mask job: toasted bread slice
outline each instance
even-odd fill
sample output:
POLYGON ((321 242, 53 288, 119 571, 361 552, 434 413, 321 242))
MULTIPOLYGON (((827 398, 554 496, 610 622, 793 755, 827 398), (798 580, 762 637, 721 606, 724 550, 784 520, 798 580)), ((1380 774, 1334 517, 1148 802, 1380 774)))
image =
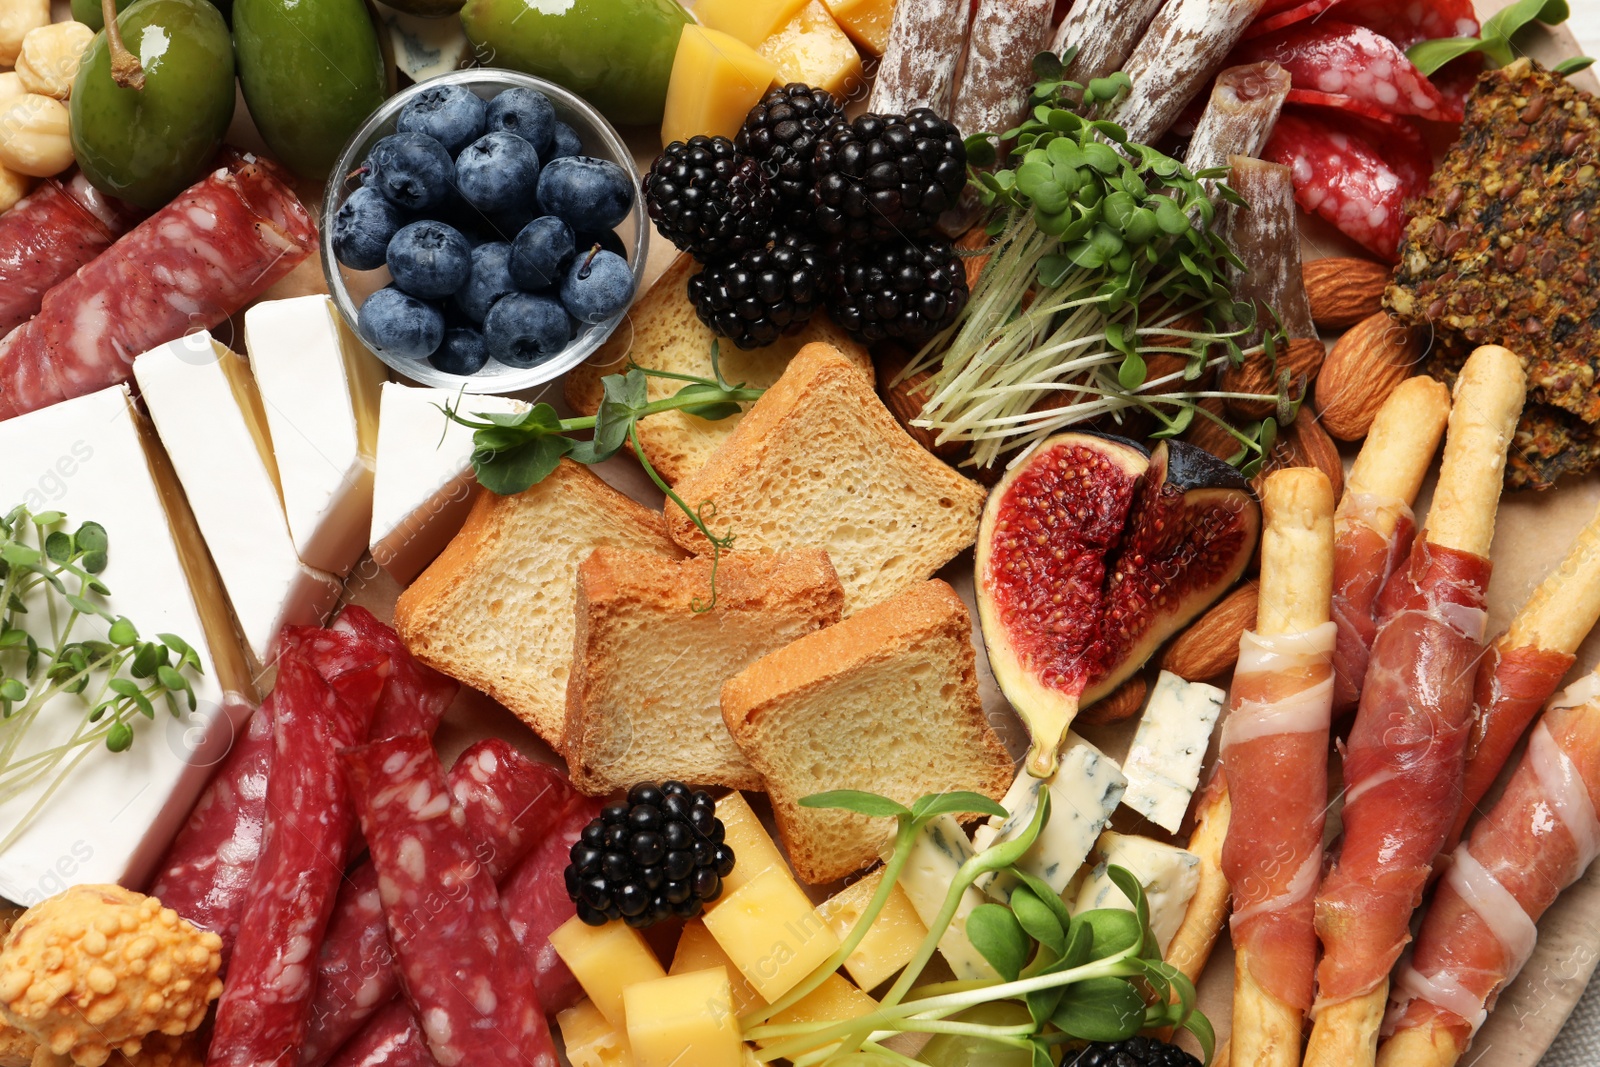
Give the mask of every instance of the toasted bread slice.
POLYGON ((979 695, 970 616, 964 604, 946 583, 932 579, 760 659, 722 686, 723 720, 742 751, 764 779, 791 863, 802 880, 816 885, 840 879, 875 861, 893 833, 893 822, 845 812, 801 807, 801 798, 833 789, 864 789, 908 805, 924 794, 959 790, 974 791, 999 800, 1013 781, 1013 761, 985 716, 979 695))
POLYGON ((578 567, 573 669, 567 692, 565 751, 574 784, 594 796, 643 781, 670 779, 742 789, 763 789, 761 777, 747 762, 724 726, 720 710, 721 684, 764 655, 840 620, 844 591, 825 553, 816 548, 778 554, 747 554, 724 558, 716 572, 716 600, 708 610, 695 610, 711 602, 712 561, 706 557, 668 564, 651 554, 602 547, 578 567))
POLYGON ((506 497, 480 492, 459 535, 399 599, 394 623, 410 651, 428 665, 486 693, 514 712, 555 748, 561 747, 572 646, 578 565, 596 546, 618 546, 676 560, 685 554, 665 534, 660 516, 613 489, 586 467, 564 459, 550 476, 522 493, 506 497))
MULTIPOLYGON (((687 281, 700 267, 687 254, 679 256, 632 308, 627 321, 599 350, 565 376, 565 394, 569 404, 582 415, 595 415, 602 398, 602 376, 624 373, 630 360, 646 368, 709 378, 714 375, 710 355, 715 333, 700 321, 687 296, 687 281)), ((653 416, 638 423, 638 435, 647 459, 669 484, 675 485, 701 467, 713 452, 731 434, 742 415, 712 422, 674 410, 653 416)), ((796 352, 812 341, 825 341, 839 348, 871 381, 874 368, 865 348, 852 339, 820 311, 801 332, 762 349, 744 351, 725 339, 719 342, 719 361, 725 381, 764 389, 777 381, 796 352)), ((656 401, 676 393, 684 384, 670 379, 651 378, 648 399, 656 401)))
MULTIPOLYGON (((849 359, 827 344, 810 344, 798 353, 779 381, 764 394, 702 469, 676 487, 689 507, 705 506, 713 532, 736 534, 735 551, 819 546, 825 548, 846 589, 846 614, 880 602, 927 579, 974 540, 987 491, 938 460, 907 435, 849 359)), ((670 534, 692 552, 706 552, 708 543, 681 509, 669 502, 665 511, 670 534)))

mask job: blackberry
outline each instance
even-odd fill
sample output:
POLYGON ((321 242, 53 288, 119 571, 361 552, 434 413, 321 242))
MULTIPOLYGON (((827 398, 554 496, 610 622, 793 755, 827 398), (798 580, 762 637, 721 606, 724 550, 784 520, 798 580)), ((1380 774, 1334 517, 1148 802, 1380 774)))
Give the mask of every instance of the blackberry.
POLYGON ((829 92, 799 83, 792 83, 770 92, 750 110, 735 139, 737 150, 763 164, 775 192, 782 201, 809 209, 812 184, 812 155, 819 137, 829 128, 844 121, 842 106, 829 92))
POLYGON ((1201 1067, 1200 1061, 1189 1053, 1175 1045, 1144 1036, 1136 1036, 1119 1042, 1092 1043, 1075 1053, 1069 1051, 1065 1062, 1075 1067, 1201 1067))
POLYGON ((609 806, 585 827, 569 854, 570 863, 565 872, 566 890, 583 922, 596 927, 620 918, 633 928, 643 928, 671 917, 693 918, 722 893, 722 879, 734 870, 735 854, 724 841, 725 827, 715 816, 715 803, 706 791, 692 791, 682 783, 670 781, 659 786, 648 783, 635 785, 628 793, 626 803, 609 806))
POLYGON ((927 108, 917 108, 906 116, 863 114, 850 123, 840 123, 826 130, 817 143, 812 160, 817 225, 823 232, 853 241, 896 236, 907 239, 931 232, 941 213, 955 205, 966 182, 966 150, 958 129, 927 108))
POLYGON ((743 349, 763 347, 804 326, 831 288, 836 275, 818 246, 805 234, 789 232, 768 246, 712 261, 688 282, 688 295, 701 320, 719 334, 743 349))
POLYGON ((660 233, 681 250, 702 261, 762 245, 772 237, 776 199, 761 164, 738 153, 729 138, 698 135, 686 142, 673 141, 656 159, 641 182, 648 212, 660 233))
POLYGON ((839 287, 827 306, 835 322, 865 343, 892 339, 923 343, 953 322, 968 300, 968 289, 963 265, 948 242, 934 237, 915 241, 893 240, 845 252, 839 287))

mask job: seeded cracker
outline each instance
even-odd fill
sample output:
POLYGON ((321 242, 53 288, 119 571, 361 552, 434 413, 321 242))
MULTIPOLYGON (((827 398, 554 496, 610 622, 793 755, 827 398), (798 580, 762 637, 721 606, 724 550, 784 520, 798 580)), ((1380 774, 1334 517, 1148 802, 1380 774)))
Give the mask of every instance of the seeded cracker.
POLYGON ((1467 354, 1479 344, 1502 344, 1527 359, 1531 403, 1522 420, 1506 474, 1510 487, 1547 488, 1560 474, 1580 473, 1600 465, 1600 392, 1595 385, 1600 356, 1600 207, 1600 101, 1525 58, 1481 77, 1469 100, 1461 135, 1433 176, 1428 193, 1415 204, 1401 244, 1401 264, 1385 296, 1386 305, 1406 322, 1431 324, 1437 336, 1429 372, 1452 379, 1467 354))

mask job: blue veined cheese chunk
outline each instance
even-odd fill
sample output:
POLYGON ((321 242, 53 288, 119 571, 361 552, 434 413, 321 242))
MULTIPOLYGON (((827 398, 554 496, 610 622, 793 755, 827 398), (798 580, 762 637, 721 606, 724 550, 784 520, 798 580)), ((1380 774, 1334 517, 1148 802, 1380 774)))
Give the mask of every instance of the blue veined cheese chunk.
MULTIPOLYGON (((913 846, 899 883, 923 923, 931 928, 943 907, 950 888, 960 867, 975 854, 974 848, 954 816, 942 815, 925 825, 913 846)), ((969 886, 964 892, 955 916, 939 942, 939 950, 959 980, 984 980, 997 978, 998 974, 972 945, 965 933, 966 918, 983 902, 983 895, 969 886)))
POLYGON ((396 66, 414 81, 419 82, 473 65, 475 58, 473 46, 466 36, 459 17, 454 15, 440 18, 422 17, 401 12, 379 2, 376 6, 380 18, 390 36, 396 66))
POLYGON ((1199 883, 1199 857, 1184 849, 1149 838, 1107 831, 1101 835, 1095 846, 1097 862, 1091 874, 1081 887, 1071 910, 1074 914, 1100 908, 1121 908, 1132 910, 1132 902, 1109 878, 1106 867, 1114 865, 1126 868, 1138 881, 1146 896, 1151 928, 1163 955, 1182 921, 1199 883))
MULTIPOLYGON (((1046 781, 1021 771, 1001 803, 1009 814, 1004 820, 993 818, 976 832, 975 843, 980 850, 1014 838, 1025 830, 1037 811, 1041 791, 1048 786, 1051 798, 1051 816, 1035 843, 1016 866, 1061 893, 1069 886, 1124 794, 1128 782, 1114 760, 1075 734, 1069 734, 1056 774, 1046 781)), ((1015 880, 997 876, 986 879, 982 888, 1001 902, 1008 902, 1015 880)))
POLYGON ((1177 832, 1198 782, 1205 753, 1225 700, 1224 690, 1208 684, 1188 681, 1164 670, 1153 687, 1122 769, 1129 783, 1121 802, 1167 832, 1177 832))

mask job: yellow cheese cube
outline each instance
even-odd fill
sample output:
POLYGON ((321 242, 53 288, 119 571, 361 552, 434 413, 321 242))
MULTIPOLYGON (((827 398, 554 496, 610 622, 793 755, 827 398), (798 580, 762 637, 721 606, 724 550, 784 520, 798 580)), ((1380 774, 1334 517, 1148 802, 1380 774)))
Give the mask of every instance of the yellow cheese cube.
POLYGON ((809 0, 697 0, 694 6, 695 15, 701 25, 731 36, 752 47, 756 47, 775 33, 795 16, 809 0))
POLYGON ((631 984, 624 992, 628 1039, 638 1067, 741 1067, 744 1047, 732 1005, 728 975, 724 967, 715 968, 631 984))
POLYGON ((722 966, 728 971, 733 1002, 736 1013, 741 1015, 766 1003, 723 950, 702 921, 692 920, 685 924, 668 974, 677 975, 722 966))
MULTIPOLYGON (((828 977, 822 985, 788 1009, 772 1017, 770 1023, 778 1025, 833 1022, 840 1022, 875 1012, 879 1006, 876 1001, 837 973, 828 977)), ((773 1044, 779 1038, 758 1042, 763 1045, 773 1044)))
POLYGON ((551 933, 549 941, 604 1018, 613 1028, 620 1029, 625 1025, 623 990, 632 984, 663 978, 665 971, 639 932, 620 922, 611 922, 599 927, 590 927, 575 916, 551 933))
POLYGON ((683 27, 669 82, 662 123, 662 145, 700 135, 734 137, 749 111, 769 89, 777 70, 774 64, 739 39, 711 28, 690 24, 683 27))
POLYGON ((557 1022, 562 1038, 568 1062, 574 1067, 634 1067, 634 1060, 625 1034, 612 1027, 592 1002, 587 999, 557 1015, 557 1022))
MULTIPOLYGON (((884 907, 858 946, 846 960, 845 967, 856 983, 864 990, 874 989, 907 965, 926 936, 927 930, 902 888, 897 884, 892 889, 884 907)), ((817 907, 841 941, 845 941, 865 911, 882 880, 882 868, 877 872, 856 882, 817 907)))
POLYGON ((716 816, 724 825, 726 833, 724 841, 735 853, 735 867, 728 877, 722 880, 724 895, 735 891, 756 875, 770 867, 787 868, 781 853, 756 814, 741 793, 734 790, 717 802, 716 816))
POLYGON ((839 946, 839 940, 786 869, 770 866, 731 894, 724 895, 704 917, 703 922, 736 966, 768 1003, 777 1000, 825 961, 839 946))
POLYGON ((863 70, 860 54, 819 0, 810 1, 779 30, 760 45, 758 51, 777 66, 778 82, 785 84, 797 82, 824 89, 837 96, 847 96, 863 83, 863 70))
POLYGON ((829 11, 843 31, 859 46, 873 56, 881 56, 886 48, 896 0, 826 0, 829 11))

